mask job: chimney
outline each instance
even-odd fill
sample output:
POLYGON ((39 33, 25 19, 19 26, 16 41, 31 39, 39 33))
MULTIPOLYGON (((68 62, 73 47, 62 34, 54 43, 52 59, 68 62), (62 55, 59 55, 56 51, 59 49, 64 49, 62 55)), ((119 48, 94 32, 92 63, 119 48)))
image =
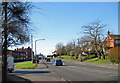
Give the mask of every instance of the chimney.
POLYGON ((24 47, 21 48, 24 49, 24 47))
POLYGON ((109 29, 107 32, 107 35, 110 35, 109 29))

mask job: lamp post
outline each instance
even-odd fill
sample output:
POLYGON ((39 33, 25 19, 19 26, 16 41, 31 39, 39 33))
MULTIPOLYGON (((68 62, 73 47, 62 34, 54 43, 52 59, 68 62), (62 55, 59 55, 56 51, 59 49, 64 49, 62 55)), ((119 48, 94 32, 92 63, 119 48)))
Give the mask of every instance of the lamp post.
POLYGON ((36 40, 35 41, 35 56, 37 55, 36 52, 37 54, 36 49, 36 42, 40 40, 46 40, 44 39, 38 39, 36 40))

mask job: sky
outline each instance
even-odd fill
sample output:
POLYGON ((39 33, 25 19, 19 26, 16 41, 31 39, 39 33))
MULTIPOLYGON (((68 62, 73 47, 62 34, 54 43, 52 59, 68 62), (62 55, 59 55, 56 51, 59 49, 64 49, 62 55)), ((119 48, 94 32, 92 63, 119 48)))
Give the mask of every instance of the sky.
MULTIPOLYGON (((35 40, 40 39, 46 39, 44 40, 37 41, 37 45, 36 50, 37 48, 37 54, 41 53, 45 55, 51 55, 54 50, 55 50, 55 46, 56 44, 61 42, 62 43, 65 45, 69 42, 78 38, 79 38, 84 35, 83 31, 84 31, 81 27, 97 20, 101 20, 101 24, 106 24, 108 25, 105 30, 105 35, 107 35, 107 30, 114 34, 118 34, 118 3, 116 2, 33 2, 34 7, 35 6, 31 11, 30 15, 31 25, 30 24, 32 30, 31 32, 33 36, 33 51, 35 51, 35 40), (77 34, 78 33, 80 34, 77 34)), ((30 46, 31 48, 31 44, 30 42, 26 44, 16 47, 17 48, 21 48, 22 46, 26 47, 30 46)))

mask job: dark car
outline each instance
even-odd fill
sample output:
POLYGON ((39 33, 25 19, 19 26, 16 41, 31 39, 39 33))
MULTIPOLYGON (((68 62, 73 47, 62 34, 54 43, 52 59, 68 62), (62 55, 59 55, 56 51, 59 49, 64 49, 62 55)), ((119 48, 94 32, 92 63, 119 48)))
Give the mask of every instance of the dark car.
POLYGON ((58 66, 62 66, 63 64, 62 60, 60 59, 55 59, 54 61, 54 65, 58 66))
POLYGON ((49 62, 50 62, 50 58, 47 58, 46 61, 49 62))
POLYGON ((34 57, 33 59, 33 63, 36 63, 36 61, 34 57))

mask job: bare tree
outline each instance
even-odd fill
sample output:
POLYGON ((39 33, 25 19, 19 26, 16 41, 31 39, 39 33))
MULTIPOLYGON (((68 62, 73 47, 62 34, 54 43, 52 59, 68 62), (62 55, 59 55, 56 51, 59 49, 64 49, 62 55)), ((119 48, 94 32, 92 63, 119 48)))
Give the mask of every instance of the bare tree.
POLYGON ((108 25, 106 25, 100 24, 100 21, 96 21, 88 25, 82 26, 84 27, 81 27, 85 29, 84 33, 87 34, 89 34, 92 38, 93 39, 92 43, 94 44, 95 48, 97 54, 99 59, 101 59, 101 57, 102 55, 104 60, 105 58, 103 52, 102 48, 103 49, 104 42, 103 44, 104 37, 103 33, 102 33, 104 28, 108 25))
POLYGON ((74 44, 72 42, 68 42, 70 43, 66 43, 68 44, 65 46, 67 53, 68 56, 70 56, 70 51, 74 48, 74 44))
POLYGON ((87 44, 88 42, 89 44, 92 40, 92 37, 89 35, 85 35, 81 37, 79 43, 81 47, 87 44))
POLYGON ((57 54, 62 55, 62 54, 66 54, 65 45, 64 47, 63 43, 57 43, 56 46, 56 50, 57 54))

